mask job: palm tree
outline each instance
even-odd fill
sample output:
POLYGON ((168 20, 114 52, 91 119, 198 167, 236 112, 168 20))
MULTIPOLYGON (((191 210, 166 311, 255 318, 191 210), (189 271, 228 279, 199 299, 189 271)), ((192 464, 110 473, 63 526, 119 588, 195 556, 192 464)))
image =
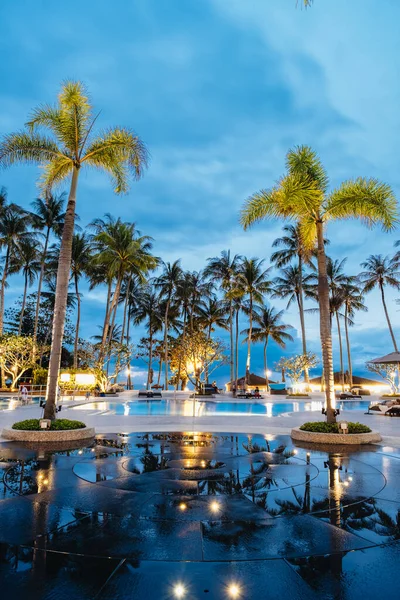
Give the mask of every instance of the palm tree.
POLYGON ((146 328, 149 338, 149 356, 148 371, 146 389, 150 389, 153 357, 153 340, 156 333, 162 330, 163 317, 159 300, 159 296, 155 290, 149 285, 140 298, 133 320, 136 326, 146 320, 146 328))
POLYGON ((15 257, 21 243, 25 241, 27 242, 32 238, 32 234, 27 231, 27 219, 23 211, 12 206, 7 206, 0 215, 0 247, 5 247, 6 251, 4 259, 4 264, 0 290, 0 336, 3 332, 4 312, 4 299, 6 286, 11 264, 15 257))
POLYGON ((234 357, 233 324, 234 311, 233 308, 233 298, 229 295, 233 288, 239 265, 242 258, 238 253, 231 258, 230 250, 224 250, 219 257, 214 257, 207 260, 208 263, 204 271, 206 277, 209 277, 212 281, 219 282, 220 286, 224 293, 229 309, 229 323, 230 345, 230 381, 233 382, 234 378, 234 357))
POLYGON ((74 283, 77 302, 77 314, 75 330, 74 351, 74 369, 76 369, 78 365, 78 354, 79 332, 81 312, 81 299, 79 291, 79 281, 82 276, 86 274, 91 258, 91 245, 87 233, 80 234, 74 233, 72 244, 71 265, 71 277, 74 283))
POLYGON ((178 259, 173 264, 162 262, 163 270, 160 276, 155 281, 155 285, 160 291, 160 295, 165 301, 164 324, 164 357, 165 379, 165 390, 168 390, 168 322, 169 312, 174 293, 176 292, 182 282, 183 272, 178 259))
POLYGON ((325 170, 318 156, 310 147, 300 146, 288 152, 286 159, 287 172, 275 187, 269 190, 262 190, 249 198, 246 202, 241 214, 241 222, 245 230, 257 221, 267 218, 281 218, 299 223, 301 234, 305 248, 318 249, 318 293, 320 309, 320 329, 324 376, 326 387, 327 421, 335 422, 333 363, 329 303, 329 289, 324 242, 324 229, 328 221, 336 219, 358 218, 371 227, 379 222, 385 230, 392 230, 398 220, 398 208, 395 196, 390 186, 372 178, 368 179, 360 178, 342 183, 340 187, 328 193, 329 180, 325 170))
POLYGON ((40 259, 40 252, 32 242, 32 240, 22 240, 19 244, 15 257, 16 265, 16 269, 21 270, 24 278, 24 289, 18 331, 18 335, 21 335, 23 321, 25 310, 28 286, 31 286, 36 278, 41 266, 40 259))
MULTIPOLYGON (((267 390, 269 390, 269 385, 267 367, 267 347, 270 339, 276 343, 282 348, 286 348, 286 341, 293 341, 293 337, 286 331, 294 328, 290 325, 281 323, 281 321, 284 311, 277 312, 273 307, 262 306, 260 308, 255 306, 254 319, 255 325, 252 330, 252 341, 255 343, 260 342, 264 342, 264 370, 267 390)), ((250 333, 250 329, 244 329, 241 333, 246 335, 246 338, 250 333)))
POLYGON ((268 274, 271 268, 263 269, 264 260, 253 258, 244 258, 239 268, 236 283, 236 287, 243 293, 244 297, 248 297, 248 304, 247 313, 249 317, 249 327, 247 355, 245 381, 248 386, 250 371, 251 351, 252 331, 253 307, 254 303, 263 304, 263 295, 267 292, 271 290, 271 283, 268 278, 268 274))
POLYGON ((226 315, 227 313, 226 308, 222 302, 214 295, 202 301, 197 308, 197 321, 201 327, 207 330, 208 339, 210 339, 212 331, 217 327, 227 330, 229 327, 226 315))
MULTIPOLYGON (((280 270, 280 275, 274 278, 273 283, 273 290, 272 297, 282 298, 288 300, 286 308, 287 310, 295 300, 298 308, 300 320, 302 336, 302 343, 303 355, 307 354, 305 323, 304 296, 309 297, 312 295, 312 283, 314 279, 313 274, 305 274, 302 270, 302 264, 294 266, 290 265, 280 270)), ((308 369, 305 369, 305 380, 307 387, 309 384, 309 378, 308 369)), ((271 258, 275 258, 275 264, 284 264, 276 260, 276 252, 271 258)))
POLYGON ((69 81, 63 84, 55 106, 43 105, 34 110, 25 130, 4 136, 0 144, 0 165, 7 167, 17 163, 39 164, 42 168, 42 187, 46 194, 56 185, 70 177, 70 188, 62 237, 60 257, 57 278, 57 287, 45 413, 46 418, 55 419, 55 406, 70 272, 72 241, 74 233, 76 198, 78 179, 82 168, 89 167, 102 170, 111 176, 116 194, 128 192, 128 172, 137 179, 141 177, 147 164, 147 152, 145 146, 136 134, 125 128, 114 128, 103 131, 96 137, 93 133, 93 128, 98 115, 94 117, 89 99, 82 83, 69 81))
POLYGON ((340 378, 342 390, 344 392, 344 366, 343 355, 342 336, 340 322, 340 316, 345 317, 340 312, 344 303, 344 296, 342 290, 343 285, 350 283, 350 279, 344 272, 344 266, 347 260, 347 258, 340 260, 327 257, 327 271, 328 281, 331 293, 330 298, 330 302, 331 316, 335 315, 337 327, 339 347, 340 367, 340 378))
POLYGON ((48 249, 50 234, 53 233, 60 238, 65 218, 64 207, 66 196, 67 194, 63 193, 58 196, 51 194, 47 196, 45 200, 38 198, 31 203, 35 211, 29 214, 34 230, 44 231, 44 243, 41 258, 41 266, 38 285, 33 337, 36 341, 37 335, 41 293, 48 249))
MULTIPOLYGON (((303 355, 307 354, 306 334, 305 330, 304 307, 303 282, 303 264, 310 264, 311 253, 309 248, 305 247, 301 235, 300 229, 298 224, 294 225, 291 224, 283 226, 283 230, 287 235, 276 239, 273 243, 273 247, 284 247, 274 252, 271 256, 271 260, 278 268, 282 268, 288 265, 292 260, 297 260, 298 265, 296 278, 298 281, 296 285, 297 289, 296 298, 298 305, 302 336, 302 341, 303 355)), ((309 386, 309 379, 308 368, 305 371, 305 383, 309 386)))
POLYGON ((390 259, 388 256, 384 257, 381 255, 370 255, 366 261, 360 264, 366 270, 359 274, 359 279, 363 286, 363 292, 367 293, 378 287, 381 294, 381 299, 390 333, 395 351, 398 352, 397 345, 386 304, 384 288, 387 286, 400 290, 400 272, 398 269, 398 262, 394 259, 390 259))
POLYGON ((110 276, 116 280, 115 289, 111 299, 103 330, 102 355, 105 351, 108 339, 109 329, 113 329, 123 281, 128 273, 138 278, 143 285, 146 281, 146 275, 157 266, 159 260, 150 254, 152 246, 152 239, 148 236, 140 236, 133 223, 125 223, 118 219, 93 237, 94 250, 98 250, 93 259, 98 265, 107 265, 110 276))
POLYGON ((353 385, 352 370, 351 348, 348 327, 348 326, 353 324, 353 318, 357 310, 358 311, 366 311, 368 310, 363 301, 363 296, 358 287, 354 284, 355 279, 354 277, 350 277, 348 282, 344 283, 341 287, 341 292, 345 309, 344 317, 346 341, 348 359, 349 377, 350 389, 353 385))

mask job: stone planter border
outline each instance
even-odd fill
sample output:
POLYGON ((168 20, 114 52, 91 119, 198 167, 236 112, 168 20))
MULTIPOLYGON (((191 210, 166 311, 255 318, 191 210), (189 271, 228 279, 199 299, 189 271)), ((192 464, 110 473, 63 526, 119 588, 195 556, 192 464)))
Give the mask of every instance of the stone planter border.
POLYGON ((6 429, 3 429, 1 434, 4 439, 23 442, 58 443, 56 442, 76 441, 89 439, 95 437, 95 429, 88 426, 87 428, 75 429, 70 430, 38 431, 6 429))
POLYGON ((297 400, 312 399, 310 395, 305 394, 303 395, 295 395, 297 396, 291 395, 286 395, 286 399, 289 399, 295 401, 297 400))
POLYGON ((298 441, 322 444, 351 445, 358 445, 376 443, 380 442, 382 438, 380 433, 376 431, 371 431, 370 433, 348 434, 322 433, 311 432, 300 430, 300 428, 293 428, 291 431, 291 438, 298 441))

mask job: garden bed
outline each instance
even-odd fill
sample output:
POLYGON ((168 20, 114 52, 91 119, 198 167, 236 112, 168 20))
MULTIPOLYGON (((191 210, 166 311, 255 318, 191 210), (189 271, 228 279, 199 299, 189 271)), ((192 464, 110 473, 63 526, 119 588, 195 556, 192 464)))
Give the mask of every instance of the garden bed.
POLYGON ((311 397, 310 395, 305 393, 306 394, 290 394, 286 395, 286 399, 311 399, 311 397))
POLYGON ((41 429, 39 419, 28 419, 30 420, 21 421, 14 424, 11 429, 3 429, 2 434, 3 438, 10 440, 25 442, 48 442, 52 443, 59 442, 80 440, 94 438, 96 429, 87 427, 83 422, 66 419, 59 419, 52 422, 50 429, 41 429))
POLYGON ((375 443, 380 442, 382 438, 379 432, 371 430, 369 427, 359 423, 347 423, 349 431, 349 433, 343 433, 338 423, 330 424, 322 421, 320 422, 312 422, 306 423, 300 427, 293 428, 291 432, 292 439, 299 441, 323 444, 350 445, 357 445, 375 443))

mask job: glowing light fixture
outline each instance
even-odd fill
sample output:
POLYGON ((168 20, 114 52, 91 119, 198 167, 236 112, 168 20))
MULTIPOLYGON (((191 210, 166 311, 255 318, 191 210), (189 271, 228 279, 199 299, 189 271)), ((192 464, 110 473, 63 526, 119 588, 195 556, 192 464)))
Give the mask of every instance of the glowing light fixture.
POLYGON ((61 373, 60 376, 60 381, 63 382, 70 382, 71 378, 71 374, 69 373, 61 373))
POLYGON ((215 513, 219 512, 220 508, 220 504, 216 501, 212 501, 210 505, 210 510, 214 513, 215 513))
POLYGON ((234 583, 233 583, 228 586, 228 594, 230 598, 239 598, 241 594, 241 591, 240 586, 234 583))
POLYGON ((187 508, 187 504, 183 502, 179 504, 179 508, 181 511, 185 511, 187 508))
POLYGON ((94 374, 90 373, 77 373, 75 376, 75 381, 77 385, 93 385, 96 383, 96 379, 94 374))
POLYGON ((206 462, 207 461, 203 460, 201 462, 201 467, 204 468, 206 467, 206 462))
POLYGON ((48 479, 44 479, 43 482, 44 485, 47 485, 48 483, 48 479))
POLYGON ((182 598, 184 597, 186 593, 186 589, 184 585, 181 583, 177 583, 174 587, 174 596, 177 598, 182 598))

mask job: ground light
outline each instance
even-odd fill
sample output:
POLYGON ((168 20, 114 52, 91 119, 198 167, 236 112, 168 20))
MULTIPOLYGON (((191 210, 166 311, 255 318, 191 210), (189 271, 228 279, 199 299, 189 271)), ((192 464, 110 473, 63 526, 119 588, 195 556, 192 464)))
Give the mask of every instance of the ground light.
POLYGON ((181 511, 185 511, 187 508, 187 504, 183 502, 179 504, 179 508, 181 511))
POLYGON ((181 599, 179 598, 184 598, 185 594, 186 594, 186 590, 185 586, 181 583, 177 583, 174 587, 173 590, 175 598, 181 599))
POLYGON ((210 510, 214 513, 215 513, 219 512, 220 508, 220 504, 216 501, 212 501, 210 505, 210 510))
POLYGON ((231 598, 235 599, 240 597, 241 593, 241 589, 239 585, 235 583, 231 583, 228 587, 227 589, 228 595, 231 598))

